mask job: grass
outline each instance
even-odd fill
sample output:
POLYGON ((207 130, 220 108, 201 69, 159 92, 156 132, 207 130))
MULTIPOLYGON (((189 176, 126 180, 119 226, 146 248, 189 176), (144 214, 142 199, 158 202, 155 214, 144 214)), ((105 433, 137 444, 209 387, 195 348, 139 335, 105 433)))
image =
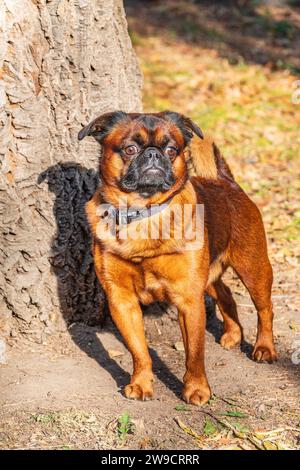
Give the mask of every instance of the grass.
MULTIPOLYGON (((193 58, 184 53, 173 62, 163 61, 158 53, 160 40, 151 38, 151 45, 147 44, 147 59, 143 60, 143 53, 139 52, 145 81, 144 106, 146 111, 161 111, 165 109, 179 109, 189 114, 205 131, 213 133, 221 144, 226 142, 226 152, 234 156, 246 146, 246 153, 254 149, 259 160, 265 161, 278 159, 282 161, 296 159, 299 153, 300 138, 299 133, 300 117, 291 101, 293 76, 287 73, 277 72, 270 73, 266 68, 255 65, 231 65, 222 59, 211 58, 211 63, 206 59, 205 67, 201 67, 201 58, 198 58, 198 65, 190 65, 193 58), (233 133, 240 138, 231 139, 233 133)), ((171 56, 169 50, 164 56, 171 56)), ((164 45, 168 49, 172 46, 164 45)))
POLYGON ((118 426, 117 428, 119 437, 121 440, 125 440, 125 439, 128 435, 129 434, 133 432, 134 426, 131 419, 130 415, 126 410, 118 419, 118 426))

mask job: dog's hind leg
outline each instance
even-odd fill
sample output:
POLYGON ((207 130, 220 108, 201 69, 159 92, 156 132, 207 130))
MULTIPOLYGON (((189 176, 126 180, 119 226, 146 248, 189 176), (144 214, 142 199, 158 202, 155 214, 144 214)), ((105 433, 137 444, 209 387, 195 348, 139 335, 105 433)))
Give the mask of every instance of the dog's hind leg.
POLYGON ((249 257, 249 255, 243 256, 241 252, 232 265, 235 270, 247 289, 256 308, 258 316, 257 337, 252 356, 253 360, 272 362, 277 359, 273 338, 273 310, 271 298, 271 291, 273 278, 271 265, 268 258, 267 251, 261 248, 258 257, 249 257))
POLYGON ((216 300, 217 304, 224 321, 224 332, 220 340, 220 344, 226 349, 230 349, 241 342, 243 336, 242 329, 239 321, 238 316, 236 305, 229 287, 225 285, 223 281, 220 278, 210 285, 206 287, 206 292, 216 300))

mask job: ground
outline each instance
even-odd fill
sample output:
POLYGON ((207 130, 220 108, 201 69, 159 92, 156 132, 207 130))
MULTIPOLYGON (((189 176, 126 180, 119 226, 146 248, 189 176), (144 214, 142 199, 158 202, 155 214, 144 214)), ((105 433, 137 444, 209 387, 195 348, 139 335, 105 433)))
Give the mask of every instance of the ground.
POLYGON ((255 340, 256 314, 248 295, 233 273, 226 273, 226 281, 233 291, 245 331, 245 342, 231 351, 226 351, 218 344, 222 325, 210 304, 206 340, 206 369, 213 393, 211 402, 202 408, 185 405, 180 397, 184 367, 184 355, 175 311, 171 308, 151 307, 145 314, 146 331, 153 359, 156 378, 154 400, 145 402, 128 401, 122 394, 122 388, 127 383, 131 369, 131 359, 116 330, 110 322, 102 329, 81 324, 69 325, 68 331, 39 345, 27 341, 17 342, 11 337, 7 353, 7 364, 1 365, 0 448, 53 449, 108 448, 143 449, 195 449, 204 448, 255 449, 300 448, 300 408, 299 397, 300 375, 299 260, 299 183, 300 105, 292 99, 299 73, 300 9, 280 1, 241 10, 229 2, 181 1, 177 0, 153 1, 142 2, 126 1, 131 37, 144 73, 144 107, 146 111, 172 109, 186 113, 202 127, 203 131, 212 133, 231 166, 238 181, 259 206, 265 222, 274 274, 273 302, 275 314, 274 327, 279 359, 276 364, 256 364, 250 358, 251 346, 255 340))
POLYGON ((8 351, 8 365, 2 367, 0 383, 1 388, 0 443, 1 448, 34 449, 74 449, 87 448, 100 449, 121 448, 145 449, 254 448, 272 446, 282 448, 296 448, 300 445, 299 367, 290 360, 296 333, 292 328, 300 327, 296 312, 289 308, 285 298, 275 295, 276 313, 275 325, 276 343, 280 357, 277 364, 256 364, 248 356, 255 337, 255 314, 249 300, 237 286, 234 290, 245 329, 245 342, 233 351, 225 351, 218 343, 221 329, 219 320, 210 313, 206 342, 206 364, 208 377, 214 394, 210 403, 202 408, 184 404, 180 398, 181 382, 184 371, 184 352, 180 350, 180 334, 175 312, 171 308, 168 313, 161 314, 158 307, 146 312, 146 329, 154 365, 155 379, 155 399, 147 402, 128 401, 121 393, 123 386, 127 383, 131 369, 131 358, 112 324, 108 324, 104 330, 80 325, 72 325, 70 332, 77 345, 65 335, 60 336, 54 353, 52 343, 41 345, 22 344, 8 351), (121 418, 125 421, 123 425, 117 421, 121 418))

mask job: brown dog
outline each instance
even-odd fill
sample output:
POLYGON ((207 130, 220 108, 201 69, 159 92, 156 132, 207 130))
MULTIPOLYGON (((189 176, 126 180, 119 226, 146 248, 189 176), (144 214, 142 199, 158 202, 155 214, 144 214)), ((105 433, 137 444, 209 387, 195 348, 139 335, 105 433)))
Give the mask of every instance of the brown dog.
POLYGON ((261 217, 257 208, 235 181, 227 164, 212 140, 203 137, 202 132, 190 119, 177 113, 167 111, 156 114, 130 114, 115 112, 100 116, 80 131, 78 138, 93 136, 102 146, 100 169, 102 184, 86 207, 88 217, 93 235, 93 250, 96 273, 106 293, 111 314, 133 357, 133 374, 129 385, 124 388, 127 398, 144 399, 152 397, 152 366, 146 340, 140 304, 148 304, 155 301, 167 301, 176 305, 186 353, 186 372, 184 376, 183 398, 189 403, 201 405, 208 401, 211 394, 204 368, 205 308, 204 297, 205 291, 216 300, 224 321, 224 332, 220 342, 223 347, 229 350, 242 340, 242 331, 233 297, 221 278, 229 265, 234 269, 250 293, 258 314, 258 330, 252 358, 259 361, 276 361, 272 329, 273 316, 271 299, 272 269, 268 258, 265 234, 261 217), (175 236, 176 224, 173 208, 193 207, 187 220, 195 227, 198 204, 204 205, 205 223, 202 243, 189 244, 196 239, 175 236), (123 232, 130 227, 144 231, 144 237, 123 237, 123 232), (149 221, 154 221, 159 229, 159 237, 149 237, 149 221), (167 217, 171 217, 169 237, 162 236, 162 225, 167 217), (123 209, 125 199, 130 209, 123 209), (107 231, 111 234, 114 227, 114 236, 107 237, 107 231))

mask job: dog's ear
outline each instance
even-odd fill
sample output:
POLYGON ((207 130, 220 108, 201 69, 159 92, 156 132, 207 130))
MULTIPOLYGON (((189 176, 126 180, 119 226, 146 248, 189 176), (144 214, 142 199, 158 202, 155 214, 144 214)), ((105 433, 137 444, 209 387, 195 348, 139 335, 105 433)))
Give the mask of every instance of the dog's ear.
POLYGON ((92 136, 101 144, 104 138, 115 125, 119 122, 127 117, 127 113, 120 111, 116 111, 114 112, 110 112, 102 115, 98 117, 91 122, 86 126, 79 131, 78 136, 78 140, 82 140, 85 136, 92 136))
POLYGON ((203 133, 199 126, 196 124, 189 118, 179 113, 170 111, 165 111, 159 114, 163 115, 162 116, 170 120, 176 124, 181 131, 183 135, 186 144, 188 144, 190 140, 193 136, 195 134, 202 139, 204 138, 203 133))

